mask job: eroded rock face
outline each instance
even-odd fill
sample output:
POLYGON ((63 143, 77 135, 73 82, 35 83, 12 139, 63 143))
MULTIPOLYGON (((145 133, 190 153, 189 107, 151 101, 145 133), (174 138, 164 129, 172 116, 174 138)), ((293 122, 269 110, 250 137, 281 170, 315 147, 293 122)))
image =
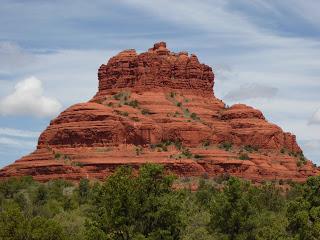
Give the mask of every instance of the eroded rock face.
POLYGON ((132 91, 138 91, 142 92, 156 89, 168 91, 172 90, 197 93, 203 95, 212 95, 214 76, 211 67, 200 63, 195 55, 191 54, 190 57, 185 51, 177 54, 170 52, 166 47, 166 43, 161 42, 155 44, 148 52, 137 54, 135 50, 126 50, 111 58, 106 65, 101 65, 98 72, 99 84, 99 90, 98 95, 103 95, 118 92, 129 88, 132 91))
POLYGON ((260 111, 241 103, 227 108, 224 103, 213 96, 214 75, 211 68, 199 62, 196 56, 185 53, 171 53, 164 42, 159 42, 146 52, 138 54, 133 50, 127 50, 120 53, 101 66, 98 73, 99 81, 99 92, 88 102, 71 106, 54 119, 40 137, 36 151, 18 160, 0 171, 0 179, 12 176, 32 175, 36 179, 43 181, 59 178, 77 180, 84 177, 103 179, 114 171, 118 166, 129 165, 136 169, 142 164, 149 162, 163 164, 167 169, 181 176, 213 176, 228 174, 258 181, 267 180, 291 179, 297 181, 303 181, 309 176, 318 174, 319 170, 309 161, 304 158, 293 134, 283 132, 281 128, 268 122, 260 111))

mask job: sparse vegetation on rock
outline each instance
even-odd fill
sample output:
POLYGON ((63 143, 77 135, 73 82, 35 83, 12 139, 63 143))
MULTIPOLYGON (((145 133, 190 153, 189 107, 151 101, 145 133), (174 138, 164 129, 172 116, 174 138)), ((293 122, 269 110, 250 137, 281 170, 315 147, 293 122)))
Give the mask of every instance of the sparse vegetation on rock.
POLYGON ((144 109, 141 110, 141 113, 144 115, 150 115, 151 113, 149 109, 144 108, 144 109))
POLYGON ((223 142, 219 144, 219 148, 223 149, 227 151, 230 151, 231 150, 233 145, 232 144, 232 143, 226 141, 224 142, 223 142))
POLYGON ((140 146, 136 146, 135 148, 135 152, 137 156, 141 155, 143 152, 143 148, 140 146))
POLYGON ((54 158, 57 160, 61 158, 61 153, 57 152, 54 154, 54 158))
POLYGON ((118 115, 127 117, 128 115, 129 117, 129 113, 125 111, 114 110, 114 112, 118 115))
POLYGON ((243 149, 248 152, 252 153, 253 152, 257 152, 258 151, 258 147, 250 145, 245 145, 243 149))
POLYGON ((241 160, 249 160, 250 158, 248 154, 246 153, 240 153, 239 158, 241 160))

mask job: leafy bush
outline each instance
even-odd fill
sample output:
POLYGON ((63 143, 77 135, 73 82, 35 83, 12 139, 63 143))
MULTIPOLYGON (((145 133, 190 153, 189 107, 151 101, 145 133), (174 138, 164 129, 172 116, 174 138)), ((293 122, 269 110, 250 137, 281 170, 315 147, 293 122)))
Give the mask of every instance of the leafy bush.
POLYGON ((201 159, 203 157, 201 155, 197 154, 195 154, 194 157, 196 159, 201 159))
POLYGON ((191 113, 190 117, 194 120, 199 120, 200 119, 197 115, 197 114, 193 112, 194 113, 191 113))
POLYGON ((251 152, 255 152, 258 151, 258 147, 256 146, 249 145, 245 145, 244 148, 244 150, 251 153, 251 152))
POLYGON ((307 160, 304 155, 303 152, 299 152, 301 153, 297 153, 296 156, 298 158, 297 162, 297 166, 300 167, 306 164, 307 162, 307 160))
POLYGON ((146 109, 142 109, 141 112, 143 115, 147 115, 151 114, 150 110, 146 109))
POLYGON ((227 151, 230 151, 232 148, 232 143, 228 142, 221 142, 223 143, 219 144, 219 148, 223 149, 227 151))
POLYGON ((182 157, 188 158, 192 158, 193 156, 193 155, 189 149, 188 148, 184 148, 186 149, 183 149, 182 154, 181 152, 182 157))
POLYGON ((72 161, 71 164, 73 166, 79 167, 83 167, 84 165, 84 163, 76 161, 72 161))
POLYGON ((125 111, 123 111, 115 110, 115 113, 121 116, 125 116, 125 117, 129 116, 129 113, 125 111))
POLYGON ((139 102, 137 100, 134 100, 127 102, 124 104, 130 106, 134 108, 138 108, 139 106, 139 102))
POLYGON ((61 153, 57 152, 54 154, 54 158, 56 159, 60 159, 61 157, 61 153))
POLYGON ((141 155, 143 151, 143 148, 140 146, 136 146, 135 148, 135 152, 137 156, 141 155))
POLYGON ((202 146, 206 148, 210 146, 210 141, 209 140, 205 140, 202 142, 202 146))
POLYGON ((159 152, 160 151, 166 151, 164 152, 168 151, 168 148, 166 148, 172 144, 172 142, 168 140, 167 141, 163 141, 159 143, 155 144, 152 144, 150 145, 152 149, 153 149, 157 148, 159 152))
POLYGON ((173 98, 177 95, 176 94, 175 92, 170 92, 170 97, 173 98))
POLYGON ((99 99, 95 101, 96 103, 101 104, 106 100, 104 99, 99 99))
POLYGON ((174 117, 179 117, 181 114, 177 111, 176 111, 173 116, 174 117))
POLYGON ((299 156, 299 160, 305 164, 307 161, 307 160, 302 152, 301 154, 300 152, 299 156))
POLYGON ((183 146, 182 147, 182 142, 179 140, 175 140, 174 144, 176 148, 176 149, 181 150, 183 146))
POLYGON ((137 117, 131 117, 130 119, 134 121, 135 122, 139 122, 141 120, 137 117))
POLYGON ((241 153, 239 157, 240 160, 249 160, 250 158, 248 154, 246 153, 241 153))
POLYGON ((114 95, 113 96, 114 99, 116 100, 120 100, 126 97, 127 93, 123 92, 119 92, 121 93, 118 93, 114 95))

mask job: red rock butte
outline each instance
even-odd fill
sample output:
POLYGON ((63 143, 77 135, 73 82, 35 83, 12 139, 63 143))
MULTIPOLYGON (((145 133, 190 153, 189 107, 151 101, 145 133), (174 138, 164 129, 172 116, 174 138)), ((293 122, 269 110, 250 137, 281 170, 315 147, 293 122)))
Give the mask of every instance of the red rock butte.
POLYGON ((286 180, 303 181, 309 176, 319 174, 319 169, 304 157, 294 135, 284 132, 280 127, 268 122, 260 111, 242 104, 238 104, 228 107, 213 95, 214 75, 211 67, 200 63, 197 57, 186 52, 174 53, 168 50, 165 42, 159 42, 146 52, 139 54, 134 50, 126 50, 111 58, 107 64, 102 64, 98 70, 99 88, 97 93, 89 102, 76 104, 68 108, 52 121, 45 131, 40 135, 37 148, 34 152, 16 161, 0 171, 0 178, 29 175, 40 181, 62 178, 76 181, 81 178, 102 179, 109 175, 119 166, 127 165, 137 169, 144 163, 154 163, 163 164, 166 170, 173 172, 180 176, 217 176, 225 174, 241 177, 255 181, 272 180, 286 180))

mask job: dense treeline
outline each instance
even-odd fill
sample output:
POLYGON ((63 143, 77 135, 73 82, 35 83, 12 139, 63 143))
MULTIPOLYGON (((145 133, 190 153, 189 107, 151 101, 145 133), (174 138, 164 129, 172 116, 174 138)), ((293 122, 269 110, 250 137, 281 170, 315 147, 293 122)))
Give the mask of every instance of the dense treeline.
POLYGON ((213 239, 230 240, 307 239, 320 239, 320 177, 312 177, 304 184, 292 184, 289 191, 285 191, 271 183, 267 183, 257 186, 245 181, 231 177, 216 181, 201 178, 199 188, 195 193, 185 189, 173 190, 174 177, 165 175, 162 166, 156 165, 145 165, 140 170, 139 175, 133 173, 130 168, 120 168, 103 183, 89 181, 84 179, 77 185, 61 180, 52 181, 44 184, 34 181, 29 176, 18 179, 9 179, 0 183, 0 239, 11 240, 61 240, 78 239, 97 240, 108 239, 125 240, 129 239, 140 240, 173 240, 177 239, 190 240, 202 240, 213 239))

